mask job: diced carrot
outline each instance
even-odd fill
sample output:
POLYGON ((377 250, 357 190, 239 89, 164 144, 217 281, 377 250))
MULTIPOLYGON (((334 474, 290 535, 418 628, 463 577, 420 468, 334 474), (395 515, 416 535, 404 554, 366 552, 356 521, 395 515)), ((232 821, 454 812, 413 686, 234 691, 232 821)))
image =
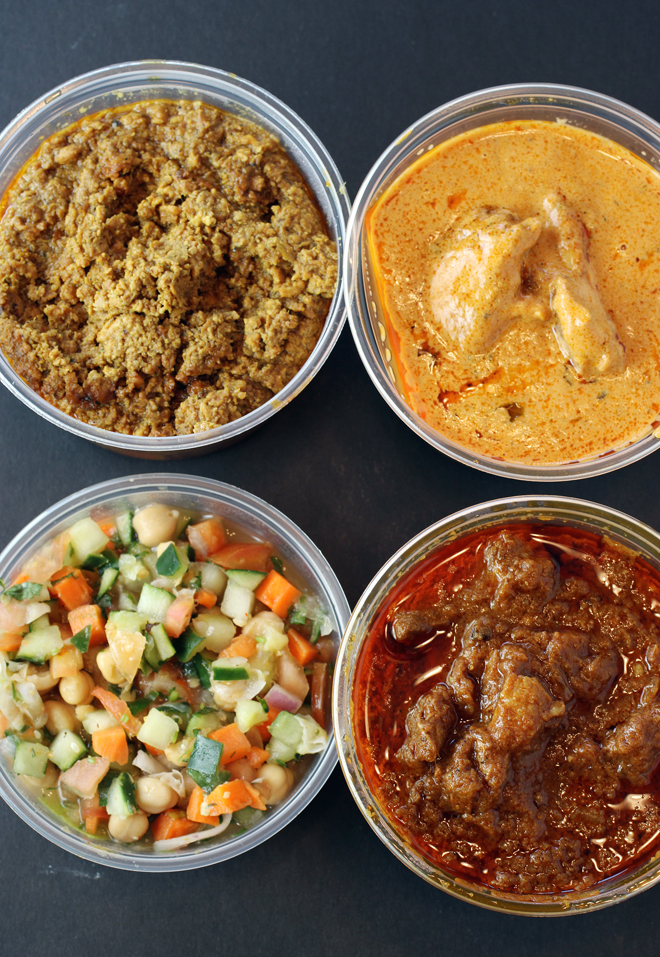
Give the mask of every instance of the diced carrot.
POLYGON ((151 821, 151 830, 155 841, 161 841, 183 836, 195 832, 198 828, 197 824, 193 821, 188 819, 185 811, 177 808, 165 811, 151 821))
POLYGON ((8 719, 0 711, 0 737, 4 736, 4 733, 8 727, 9 723, 8 719))
POLYGON ((107 821, 109 817, 106 807, 100 807, 98 792, 91 798, 83 798, 81 802, 81 816, 84 823, 87 833, 96 834, 99 821, 107 821))
POLYGON ((280 712, 280 709, 270 706, 265 720, 259 724, 255 726, 261 735, 264 743, 271 739, 271 735, 269 729, 270 725, 280 712))
POLYGON ((60 652, 51 659, 49 663, 51 675, 53 679, 59 679, 63 677, 75 676, 82 670, 83 664, 83 657, 81 652, 71 644, 64 646, 60 652))
POLYGON ((217 602, 217 595, 208 589, 200 588, 195 593, 195 601, 207 608, 210 608, 215 606, 217 602))
POLYGON ((286 617, 290 609, 303 594, 285 578, 273 569, 255 591, 255 597, 282 618, 286 617))
POLYGON ((112 538, 116 534, 117 530, 114 520, 111 518, 106 519, 102 520, 96 522, 101 530, 108 538, 112 538))
POLYGON ((30 580, 28 575, 26 572, 22 572, 13 582, 14 585, 21 584, 25 582, 30 580))
POLYGON ((209 560, 225 568, 232 569, 247 569, 265 572, 269 569, 271 556, 274 552, 273 547, 267 543, 234 543, 225 546, 216 552, 209 555, 209 560))
POLYGON ((101 608, 95 604, 86 604, 75 608, 69 612, 68 617, 69 624, 74 635, 88 625, 91 627, 91 632, 89 646, 92 647, 103 645, 107 643, 105 628, 105 620, 101 608))
POLYGON ((193 822, 215 826, 219 825, 219 816, 216 814, 203 814, 201 810, 202 803, 208 803, 207 797, 199 786, 196 786, 191 793, 186 813, 188 819, 193 822))
POLYGON ((125 701, 123 701, 111 692, 97 686, 92 691, 92 695, 97 698, 105 709, 114 717, 118 720, 126 732, 133 736, 137 734, 143 724, 137 717, 132 715, 125 701))
POLYGON ((92 595, 92 590, 81 569, 65 566, 52 577, 49 589, 63 604, 67 611, 71 611, 80 606, 88 604, 92 595))
POLYGON ((234 638, 231 642, 217 657, 240 657, 249 658, 257 652, 257 641, 252 637, 241 634, 234 638))
POLYGON ((116 763, 123 766, 128 763, 128 745, 125 730, 119 725, 115 725, 110 727, 94 731, 92 735, 92 745, 97 754, 108 759, 112 763, 116 763))
POLYGON ((195 550, 196 561, 202 561, 222 548, 226 542, 225 530, 222 521, 216 517, 208 519, 190 526, 187 529, 188 540, 195 550))
POLYGON ((308 664, 318 656, 318 652, 315 646, 306 638, 292 627, 287 633, 289 641, 289 650, 299 663, 304 666, 308 664))
POLYGON ((247 782, 240 779, 236 779, 216 787, 206 798, 206 803, 213 811, 219 815, 235 812, 249 806, 264 810, 266 806, 261 799, 258 791, 247 782))
POLYGON ((144 746, 148 752, 150 754, 155 757, 161 756, 165 753, 164 750, 159 749, 153 746, 144 743, 144 746))
POLYGON ((212 732, 207 736, 223 744, 223 752, 220 762, 222 766, 226 765, 237 759, 244 757, 249 751, 251 747, 250 743, 244 733, 240 731, 237 724, 233 723, 212 732))
POLYGON ((16 652, 19 648, 21 644, 23 636, 19 634, 14 634, 7 632, 2 632, 0 635, 0 652, 8 654, 16 652))
POLYGON ((270 756, 267 750, 252 746, 246 755, 246 759, 252 768, 256 769, 260 768, 270 756))

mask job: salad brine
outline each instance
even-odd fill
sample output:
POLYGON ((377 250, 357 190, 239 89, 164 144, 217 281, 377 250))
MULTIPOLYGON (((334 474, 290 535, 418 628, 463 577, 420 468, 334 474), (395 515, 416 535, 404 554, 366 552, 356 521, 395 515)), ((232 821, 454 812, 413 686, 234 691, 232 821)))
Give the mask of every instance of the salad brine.
POLYGON ((325 610, 268 542, 254 541, 216 515, 197 515, 159 503, 103 519, 83 518, 35 553, 11 585, 2 584, 0 611, 0 747, 25 785, 71 824, 98 838, 127 843, 152 842, 155 851, 175 850, 226 831, 228 837, 254 825, 287 796, 306 765, 300 758, 323 751, 327 745, 328 699, 335 652, 331 622, 325 610))

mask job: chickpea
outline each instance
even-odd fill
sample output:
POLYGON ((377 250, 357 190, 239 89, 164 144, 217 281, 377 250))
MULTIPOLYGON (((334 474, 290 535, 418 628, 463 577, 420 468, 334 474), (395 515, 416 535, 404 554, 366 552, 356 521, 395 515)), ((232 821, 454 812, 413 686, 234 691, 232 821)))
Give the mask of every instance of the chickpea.
POLYGON ((263 765, 259 772, 259 778, 254 781, 254 785, 267 805, 275 805, 283 799, 294 783, 294 774, 289 768, 284 768, 279 765, 267 763, 263 765))
POLYGON ((75 714, 77 719, 82 722, 82 721, 96 710, 92 704, 86 704, 84 705, 79 705, 75 707, 75 714))
POLYGON ((124 678, 117 668, 109 648, 104 648, 98 654, 96 660, 96 665, 101 673, 108 683, 113 684, 120 684, 124 678))
POLYGON ((137 780, 135 797, 139 807, 148 814, 158 814, 176 805, 178 801, 178 794, 168 785, 157 778, 145 776, 137 780))
POLYGON ((67 703, 73 705, 83 705, 90 704, 92 700, 92 691, 94 684, 92 677, 86 671, 80 671, 76 675, 63 677, 59 683, 59 692, 62 699, 67 703))
POLYGON ((37 691, 41 692, 48 691, 55 687, 58 679, 52 677, 49 666, 40 666, 30 665, 27 670, 27 681, 31 682, 35 687, 37 691))
POLYGON ((144 812, 137 812, 125 818, 120 817, 117 815, 110 815, 108 823, 108 832, 114 839, 123 843, 131 843, 136 841, 143 837, 149 827, 149 818, 144 812))
POLYGON ((72 706, 64 702, 57 700, 47 700, 44 704, 44 708, 47 714, 46 727, 51 734, 56 735, 62 730, 77 731, 80 726, 72 706))
POLYGON ((141 544, 151 548, 173 539, 176 529, 179 515, 178 511, 161 504, 153 504, 141 509, 135 513, 133 520, 133 526, 141 544))

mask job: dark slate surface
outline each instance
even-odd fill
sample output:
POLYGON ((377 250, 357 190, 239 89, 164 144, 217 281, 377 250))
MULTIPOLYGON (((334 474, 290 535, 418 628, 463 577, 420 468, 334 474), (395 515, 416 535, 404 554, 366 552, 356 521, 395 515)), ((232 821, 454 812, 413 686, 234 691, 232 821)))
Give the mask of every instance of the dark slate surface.
MULTIPOLYGON (((556 0, 544 5, 514 0, 409 1, 319 0, 142 0, 138 2, 5 2, 0 6, 0 126, 56 83, 112 62, 149 57, 189 60, 233 71, 265 87, 298 111, 327 145, 354 196, 370 165, 397 134, 425 112, 456 96, 493 84, 539 80, 575 84, 615 96, 660 119, 660 85, 657 81, 659 8, 655 0, 631 0, 627 3, 556 0)), ((499 916, 456 901, 411 875, 375 838, 355 806, 338 770, 320 795, 285 831, 249 854, 217 867, 177 875, 141 876, 94 866, 57 849, 31 831, 3 804, 0 808, 0 953, 67 955, 255 954, 282 957, 293 955, 479 955, 656 955, 658 950, 660 887, 599 914, 550 921, 499 916)), ((259 432, 227 450, 185 463, 143 463, 97 448, 48 425, 0 388, 0 548, 41 510, 79 488, 116 476, 152 470, 189 472, 226 480, 264 497, 293 518, 325 552, 353 604, 382 562, 414 533, 452 511, 497 496, 546 491, 598 500, 660 527, 658 455, 611 475, 583 482, 542 486, 493 478, 460 465, 431 450, 399 421, 375 392, 345 331, 333 355, 313 383, 259 432)))

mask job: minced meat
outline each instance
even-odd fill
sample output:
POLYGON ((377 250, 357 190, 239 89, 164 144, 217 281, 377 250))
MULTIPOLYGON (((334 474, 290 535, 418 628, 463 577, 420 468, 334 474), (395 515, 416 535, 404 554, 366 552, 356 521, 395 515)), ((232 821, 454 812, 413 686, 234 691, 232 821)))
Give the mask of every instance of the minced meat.
POLYGON ((25 383, 62 411, 99 428, 142 436, 163 436, 204 431, 225 424, 260 406, 286 385, 308 358, 320 335, 338 279, 336 247, 297 167, 272 135, 253 124, 201 102, 148 101, 96 114, 48 138, 11 188, 0 224, 0 347, 25 383))

